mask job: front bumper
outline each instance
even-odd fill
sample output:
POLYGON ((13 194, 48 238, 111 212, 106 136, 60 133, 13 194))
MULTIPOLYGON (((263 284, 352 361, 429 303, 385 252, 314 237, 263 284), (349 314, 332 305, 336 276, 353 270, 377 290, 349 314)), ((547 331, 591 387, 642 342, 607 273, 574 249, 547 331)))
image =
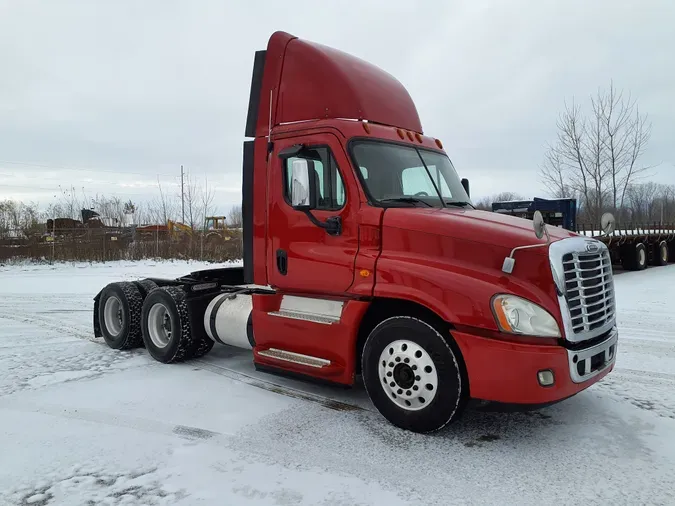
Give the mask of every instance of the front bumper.
POLYGON ((569 397, 587 388, 607 375, 614 367, 617 352, 618 332, 614 328, 604 340, 590 347, 573 350, 560 346, 521 344, 482 337, 466 333, 452 331, 452 334, 462 353, 468 373, 471 398, 509 404, 549 404, 569 397), (549 370, 553 372, 555 383, 549 387, 540 385, 538 379, 538 371, 549 370))

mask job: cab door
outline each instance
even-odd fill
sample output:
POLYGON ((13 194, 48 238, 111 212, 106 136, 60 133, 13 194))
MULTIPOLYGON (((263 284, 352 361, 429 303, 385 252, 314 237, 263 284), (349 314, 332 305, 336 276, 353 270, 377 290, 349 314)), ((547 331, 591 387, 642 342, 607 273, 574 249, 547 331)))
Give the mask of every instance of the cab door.
POLYGON ((358 210, 359 203, 354 186, 356 183, 345 152, 338 138, 329 132, 307 136, 275 140, 270 162, 268 194, 268 238, 267 259, 268 279, 272 287, 286 292, 342 295, 352 284, 354 276, 354 265, 358 247, 358 227, 353 218, 358 210), (316 187, 315 209, 309 211, 318 222, 325 222, 329 219, 339 219, 341 227, 339 234, 331 235, 327 230, 316 225, 305 212, 293 209, 291 205, 291 179, 293 162, 301 158, 306 159, 316 187), (303 144, 303 150, 290 158, 280 159, 279 152, 298 144, 303 144))

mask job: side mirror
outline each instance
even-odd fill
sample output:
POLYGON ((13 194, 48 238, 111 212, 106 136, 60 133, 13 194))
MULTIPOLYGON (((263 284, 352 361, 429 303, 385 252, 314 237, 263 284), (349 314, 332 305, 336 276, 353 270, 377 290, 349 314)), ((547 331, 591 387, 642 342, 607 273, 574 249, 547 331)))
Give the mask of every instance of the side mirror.
POLYGON ((291 204, 294 209, 304 211, 308 211, 313 208, 312 204, 313 200, 312 197, 316 194, 315 179, 310 176, 310 168, 307 159, 296 159, 292 161, 291 172, 291 204))
POLYGON ((536 210, 534 214, 533 219, 533 226, 536 237, 540 240, 545 234, 548 240, 548 234, 545 221, 544 222, 543 216, 540 211, 536 210))
POLYGON ((468 197, 469 196, 470 198, 470 193, 469 180, 465 178, 461 178, 461 183, 468 197))
POLYGON ((615 218, 612 213, 607 212, 602 215, 601 220, 601 228, 603 233, 608 236, 612 234, 615 229, 615 225, 616 223, 615 218))

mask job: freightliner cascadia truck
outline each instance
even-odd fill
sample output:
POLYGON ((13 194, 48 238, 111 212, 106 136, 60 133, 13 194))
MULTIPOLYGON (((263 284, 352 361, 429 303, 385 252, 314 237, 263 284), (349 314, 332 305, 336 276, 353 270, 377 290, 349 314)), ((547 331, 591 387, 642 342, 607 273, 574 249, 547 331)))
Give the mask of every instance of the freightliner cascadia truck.
POLYGON ((413 100, 399 81, 378 67, 343 52, 278 31, 269 38, 267 49, 255 53, 243 150, 243 267, 197 271, 176 279, 147 279, 109 284, 94 297, 94 333, 115 350, 144 346, 152 357, 167 364, 203 356, 216 344, 250 349, 256 369, 346 386, 362 381, 374 406, 387 420, 401 428, 422 433, 435 431, 454 421, 471 401, 528 407, 551 404, 573 396, 601 379, 613 369, 617 350, 614 286, 608 249, 602 242, 556 227, 546 228, 539 215, 530 220, 475 210, 470 201, 468 180, 461 180, 438 139, 425 135, 413 100))

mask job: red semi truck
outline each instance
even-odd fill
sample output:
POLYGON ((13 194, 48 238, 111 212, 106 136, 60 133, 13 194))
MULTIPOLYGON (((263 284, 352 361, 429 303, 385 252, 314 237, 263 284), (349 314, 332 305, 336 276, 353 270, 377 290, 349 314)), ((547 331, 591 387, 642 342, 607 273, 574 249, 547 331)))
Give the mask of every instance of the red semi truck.
POLYGON ((614 369, 617 343, 613 278, 608 249, 603 243, 559 228, 547 229, 538 216, 529 220, 475 210, 470 201, 468 180, 460 180, 440 141, 424 134, 415 105, 406 90, 394 77, 375 66, 343 52, 278 31, 270 37, 267 49, 255 53, 243 152, 243 267, 197 271, 176 279, 148 279, 108 284, 94 299, 94 333, 115 350, 144 345, 154 358, 166 364, 202 356, 217 343, 251 350, 256 368, 350 387, 360 375, 370 398, 383 417, 401 428, 423 433, 440 429, 457 418, 470 400, 529 407, 559 402, 589 387, 614 369))

